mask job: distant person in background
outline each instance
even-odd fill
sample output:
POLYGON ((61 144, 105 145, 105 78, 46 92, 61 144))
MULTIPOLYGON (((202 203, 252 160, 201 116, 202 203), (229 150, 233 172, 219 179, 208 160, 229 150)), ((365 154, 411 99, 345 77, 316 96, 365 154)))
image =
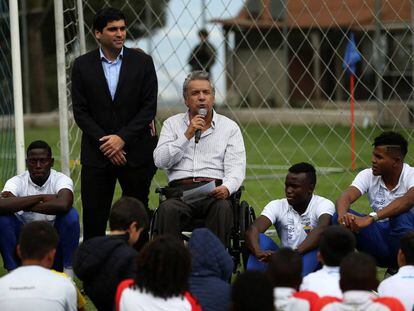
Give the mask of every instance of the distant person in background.
POLYGON ((145 245, 139 255, 137 261, 137 276, 133 279, 126 280, 120 283, 117 290, 116 297, 116 310, 123 311, 165 310, 196 311, 202 310, 196 299, 189 292, 189 287, 188 280, 191 269, 191 259, 189 251, 181 240, 171 236, 161 236, 145 245))
POLYGON ((271 280, 273 287, 275 309, 282 311, 309 311, 318 299, 319 298, 316 293, 309 291, 299 291, 299 287, 302 281, 302 260, 299 254, 289 248, 282 248, 278 250, 271 256, 267 272, 271 280))
POLYGON ((75 286, 69 278, 58 274, 50 270, 53 264, 58 242, 58 235, 55 229, 48 222, 42 221, 34 221, 23 226, 20 236, 17 251, 23 265, 0 279, 0 310, 5 311, 13 310, 26 311, 32 310, 53 311, 77 311, 77 294, 75 286))
POLYGON ((378 298, 375 293, 378 285, 376 264, 374 258, 367 254, 360 252, 353 252, 344 258, 340 266, 340 286, 343 293, 343 298, 329 297, 322 297, 316 304, 314 310, 329 311, 339 311, 344 310, 363 311, 367 310, 374 311, 383 311, 387 310, 396 311, 403 311, 404 307, 398 299, 389 297, 384 297, 378 298))
POLYGON ((84 239, 105 235, 116 182, 118 181, 122 190, 122 195, 136 197, 147 207, 150 184, 156 170, 153 160, 152 154, 157 142, 157 138, 153 124, 157 107, 157 79, 152 57, 140 51, 124 47, 126 36, 126 18, 120 10, 107 7, 96 12, 93 24, 93 32, 100 46, 75 60, 72 72, 72 96, 74 116, 76 123, 82 131, 81 158, 82 167, 81 178, 81 192, 83 207, 83 231, 84 239))
POLYGON ((136 274, 136 260, 138 253, 133 247, 139 238, 144 229, 148 227, 149 221, 144 205, 136 199, 131 197, 121 197, 112 207, 109 219, 110 231, 109 235, 105 236, 92 238, 83 242, 75 253, 73 264, 74 270, 79 279, 82 280, 85 292, 99 311, 112 311, 114 306, 116 288, 121 281, 129 278, 135 278, 136 274))
POLYGON ((44 220, 54 225, 59 235, 59 241, 54 268, 64 271, 69 276, 73 277, 72 262, 72 256, 79 243, 80 228, 78 214, 72 206, 73 202, 73 181, 67 176, 52 169, 54 162, 50 146, 44 141, 38 140, 31 142, 27 149, 26 158, 27 171, 11 178, 6 183, 0 195, 0 237, 0 249, 5 269, 10 271, 18 267, 20 262, 15 252, 18 238, 21 229, 24 224, 37 220, 44 220))
POLYGON ((322 269, 315 272, 311 273, 304 277, 300 289, 313 291, 320 296, 332 296, 340 298, 342 297, 342 292, 339 285, 340 276, 339 271, 339 267, 342 259, 355 250, 356 244, 355 238, 351 231, 338 225, 337 225, 329 227, 323 231, 320 238, 318 255, 318 259, 323 265, 322 269))
POLYGON ((371 161, 372 167, 359 172, 350 186, 342 194, 336 202, 337 218, 333 216, 333 221, 347 227, 355 233, 357 241, 357 249, 370 254, 377 260, 377 265, 388 268, 390 274, 395 273, 397 268, 397 256, 400 238, 409 232, 414 231, 414 168, 403 161, 408 151, 408 142, 401 134, 394 132, 384 132, 374 139, 372 156, 371 161), (356 212, 351 206, 355 206, 358 199, 366 193, 372 211, 367 215, 356 212))
POLYGON ((381 282, 378 288, 378 292, 380 296, 390 296, 398 298, 404 305, 407 310, 414 310, 414 231, 406 235, 401 239, 398 257, 399 270, 397 274, 393 275, 381 282))
POLYGON ((272 201, 266 205, 261 214, 254 222, 246 232, 246 240, 247 246, 252 254, 248 260, 247 268, 265 270, 267 262, 272 254, 279 246, 270 238, 263 233, 273 224, 279 236, 281 246, 285 247, 289 247, 295 250, 301 255, 303 260, 302 275, 304 276, 316 270, 319 264, 317 258, 317 249, 321 233, 331 224, 331 218, 335 211, 333 202, 323 197, 314 194, 316 183, 316 172, 314 167, 308 163, 303 162, 292 165, 288 170, 285 181, 285 198, 272 201))
POLYGON ((274 310, 273 299, 273 288, 270 280, 262 271, 246 271, 237 277, 232 286, 231 301, 232 299, 230 310, 233 311, 254 311, 258 310, 263 311, 270 311, 274 310))
POLYGON ((208 40, 208 34, 207 30, 203 28, 199 30, 198 34, 200 41, 198 45, 194 47, 189 57, 188 62, 192 71, 202 70, 211 73, 211 67, 214 65, 216 57, 216 52, 215 48, 208 40))
POLYGON ((191 274, 189 279, 190 291, 199 301, 204 311, 227 311, 230 304, 230 296, 231 288, 230 281, 233 269, 233 261, 231 256, 217 237, 209 230, 205 228, 198 228, 193 231, 190 239, 188 245, 191 255, 192 269, 191 274))

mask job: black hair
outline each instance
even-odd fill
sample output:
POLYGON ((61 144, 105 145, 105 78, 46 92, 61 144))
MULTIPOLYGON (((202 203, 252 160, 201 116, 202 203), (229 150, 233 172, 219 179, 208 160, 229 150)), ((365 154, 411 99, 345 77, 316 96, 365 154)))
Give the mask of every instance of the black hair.
POLYGON ((327 228, 323 231, 320 237, 319 246, 319 250, 324 262, 328 266, 339 266, 343 258, 347 256, 349 253, 353 252, 356 246, 356 241, 353 233, 349 230, 343 227, 338 225, 334 225, 327 228))
POLYGON ((236 311, 249 311, 254 310, 269 311, 274 310, 273 287, 268 277, 262 271, 248 270, 237 277, 236 281, 233 283, 231 295, 232 302, 232 306, 231 310, 236 311))
POLYGON ((406 263, 408 265, 414 265, 414 232, 411 232, 406 234, 401 238, 400 242, 400 246, 401 250, 405 257, 406 263))
POLYGON ((313 166, 310 164, 305 162, 301 162, 291 166, 288 170, 289 173, 299 174, 300 173, 306 173, 307 177, 309 180, 311 184, 316 185, 316 172, 314 166, 313 166))
POLYGON ((387 147, 387 151, 390 150, 395 150, 399 152, 403 157, 404 158, 408 151, 408 142, 401 134, 391 131, 388 132, 384 132, 374 139, 373 147, 381 146, 385 146, 387 147))
POLYGON ((137 272, 135 282, 138 288, 143 291, 148 291, 156 297, 160 297, 165 299, 178 296, 189 289, 188 280, 191 270, 191 259, 189 251, 184 245, 182 241, 172 236, 165 235, 158 237, 144 246, 137 259, 137 272))
POLYGON ((376 263, 373 257, 369 255, 362 252, 352 252, 345 257, 342 261, 340 265, 340 287, 343 292, 351 290, 362 290, 367 291, 376 290, 378 285, 378 281, 376 276, 377 270, 376 263))
POLYGON ((52 155, 51 146, 50 148, 49 144, 42 140, 38 140, 31 142, 27 148, 26 152, 26 156, 28 156, 29 152, 30 151, 34 149, 43 149, 47 150, 49 156, 51 157, 52 155))
POLYGON ((102 32, 109 22, 123 20, 127 23, 124 13, 120 10, 115 8, 110 7, 106 7, 101 9, 96 12, 93 22, 93 30, 96 31, 102 32))
POLYGON ((271 256, 267 272, 271 280, 274 287, 289 287, 293 288, 298 289, 302 281, 302 260, 300 255, 296 252, 290 248, 284 247, 279 249, 271 256))
POLYGON ((123 196, 113 204, 110 214, 109 219, 110 230, 127 230, 132 222, 137 221, 138 225, 137 229, 141 228, 148 229, 149 220, 147 212, 142 202, 135 198, 126 196, 123 196))
POLYGON ((51 250, 56 249, 58 242, 58 235, 56 229, 49 223, 45 221, 34 221, 24 225, 20 233, 19 241, 20 255, 22 260, 28 259, 32 259, 39 260, 43 259, 51 250))
POLYGON ((202 34, 202 36, 207 37, 208 35, 208 33, 206 29, 204 28, 203 28, 199 30, 198 33, 201 37, 202 34))

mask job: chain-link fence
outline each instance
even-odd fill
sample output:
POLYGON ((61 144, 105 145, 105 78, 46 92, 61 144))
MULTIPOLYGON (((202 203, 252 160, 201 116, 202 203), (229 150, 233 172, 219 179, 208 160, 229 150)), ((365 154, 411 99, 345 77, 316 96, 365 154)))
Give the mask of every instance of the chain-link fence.
MULTIPOLYGON (((239 123, 244 136, 247 153, 247 174, 244 197, 252 204, 261 208, 267 201, 283 195, 284 177, 289 166, 300 161, 310 162, 319 169, 317 192, 334 200, 356 175, 352 169, 353 163, 357 169, 369 166, 373 138, 384 129, 398 129, 411 143, 413 119, 413 77, 414 5, 408 0, 232 0, 169 0, 84 1, 64 0, 66 56, 68 79, 74 58, 80 54, 79 15, 76 2, 82 3, 87 50, 97 47, 91 32, 92 17, 98 8, 109 5, 122 9, 127 17, 129 36, 127 46, 141 48, 153 57, 159 81, 159 105, 157 119, 159 129, 166 117, 185 109, 181 95, 181 86, 191 67, 203 66, 211 70, 216 86, 216 109, 239 123), (354 36, 356 49, 348 51, 356 62, 354 77, 347 72, 345 51, 354 36), (201 42, 197 31, 206 28, 208 45, 195 63, 191 56, 202 52, 193 49, 201 42), (354 110, 350 109, 350 102, 354 102, 354 110)), ((79 184, 79 131, 72 121, 70 135, 72 176, 79 184)), ((166 182, 162 172, 158 172, 153 185, 166 182)), ((153 196, 150 204, 155 208, 156 202, 153 196)), ((70 98, 70 81, 67 92, 70 98)), ((412 163, 412 155, 406 161, 412 163)))

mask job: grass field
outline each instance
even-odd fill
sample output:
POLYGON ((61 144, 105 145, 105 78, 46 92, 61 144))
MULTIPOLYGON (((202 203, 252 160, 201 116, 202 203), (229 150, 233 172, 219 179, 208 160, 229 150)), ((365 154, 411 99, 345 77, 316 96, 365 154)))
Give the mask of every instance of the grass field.
MULTIPOLYGON (((284 178, 288 167, 295 163, 303 161, 310 162, 318 168, 328 168, 335 169, 335 172, 327 172, 322 169, 318 171, 318 178, 316 193, 335 201, 341 192, 350 184, 357 172, 350 170, 349 128, 342 126, 331 127, 321 126, 282 126, 250 124, 243 124, 242 128, 245 141, 247 157, 247 168, 244 194, 242 198, 246 200, 255 208, 257 215, 269 201, 284 196, 284 178)), ((361 169, 369 166, 373 140, 381 131, 375 128, 357 129, 356 141, 357 167, 361 169)), ((38 139, 46 140, 52 147, 55 158, 55 169, 59 170, 60 166, 59 157, 59 131, 57 127, 51 128, 26 128, 25 135, 26 145, 32 141, 38 139)), ((150 208, 157 207, 158 198, 154 191, 157 186, 166 184, 166 177, 162 171, 158 171, 152 183, 150 198, 150 208)), ((80 197, 80 186, 78 181, 80 166, 76 165, 71 176, 75 181, 76 185, 75 191, 76 207, 79 211, 81 206, 80 197)), ((368 212, 368 202, 364 199, 358 202, 357 211, 368 212)), ((79 138, 73 146, 73 154, 79 154, 79 138)), ((114 198, 120 198, 121 192, 118 186, 114 198)), ((407 162, 412 163, 412 157, 408 157, 407 162)), ((95 310, 89 304, 87 310, 95 310)), ((383 277, 383 269, 378 276, 383 277)), ((408 132, 410 138, 413 132, 408 132)), ((0 271, 1 275, 5 271, 0 271)))

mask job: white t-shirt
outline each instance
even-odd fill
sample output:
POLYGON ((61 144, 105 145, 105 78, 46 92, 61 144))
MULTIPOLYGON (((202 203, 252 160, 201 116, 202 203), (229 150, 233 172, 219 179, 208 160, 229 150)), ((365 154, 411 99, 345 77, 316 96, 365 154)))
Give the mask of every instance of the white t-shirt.
POLYGON ((178 297, 174 297, 166 299, 160 297, 156 297, 150 293, 140 291, 140 289, 125 288, 122 292, 119 305, 119 311, 189 311, 193 310, 191 304, 186 297, 182 295, 178 297))
MULTIPOLYGON (((73 181, 67 176, 61 173, 51 169, 49 177, 45 183, 41 186, 36 185, 31 179, 28 171, 13 177, 7 181, 3 189, 3 192, 7 191, 12 193, 15 197, 20 197, 43 194, 56 194, 63 189, 67 189, 73 192, 73 181)), ((53 222, 56 216, 54 215, 48 215, 27 211, 19 211, 15 215, 25 223, 36 221, 46 221, 53 222)))
POLYGON ((378 292, 379 296, 389 296, 397 298, 403 303, 406 310, 414 310, 414 265, 408 265, 400 268, 398 273, 388 278, 381 282, 378 288, 378 292))
POLYGON ((317 195, 312 195, 312 198, 305 212, 300 216, 288 203, 287 198, 272 201, 266 205, 261 214, 269 219, 275 227, 277 231, 283 247, 289 247, 295 249, 305 240, 307 233, 317 226, 318 220, 321 215, 326 214, 333 215, 335 211, 334 203, 327 199, 317 195))
POLYGON ((361 171, 350 185, 355 187, 363 194, 367 193, 370 206, 375 211, 381 210, 396 199, 406 194, 408 190, 414 186, 414 168, 405 163, 404 162, 402 171, 398 183, 394 189, 388 190, 383 181, 381 176, 373 176, 371 168, 361 171))
POLYGON ((308 300, 300 298, 293 296, 297 293, 295 289, 286 287, 275 287, 273 293, 275 310, 282 311, 307 311, 311 310, 312 306, 308 300))
POLYGON ((319 295, 320 297, 325 296, 330 296, 335 297, 342 298, 342 292, 340 288, 339 282, 340 278, 339 267, 332 267, 324 265, 321 269, 315 272, 309 274, 303 278, 300 288, 301 291, 306 290, 312 291, 319 295))
POLYGON ((69 279, 40 266, 33 265, 29 266, 23 266, 14 270, 0 279, 0 310, 15 311, 35 310, 48 311, 73 311, 77 310, 77 295, 75 287, 69 279))

